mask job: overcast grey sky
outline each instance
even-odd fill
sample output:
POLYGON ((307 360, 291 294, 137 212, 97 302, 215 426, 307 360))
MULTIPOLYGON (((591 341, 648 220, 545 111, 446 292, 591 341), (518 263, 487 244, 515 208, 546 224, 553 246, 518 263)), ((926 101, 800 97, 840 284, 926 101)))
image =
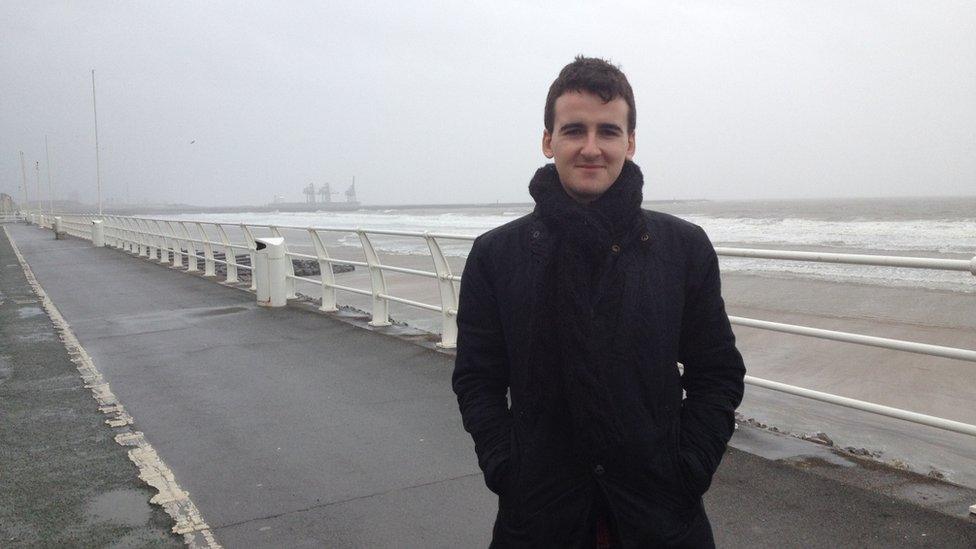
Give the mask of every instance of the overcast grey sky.
POLYGON ((83 200, 94 201, 95 169, 90 70, 96 69, 103 195, 124 202, 127 183, 133 201, 186 202, 203 205, 268 203, 276 193, 301 202, 301 188, 310 181, 344 189, 355 174, 360 201, 373 204, 529 201, 526 185, 534 169, 546 162, 540 151, 544 94, 561 67, 579 53, 609 58, 622 66, 635 88, 638 116, 636 161, 643 167, 647 199, 697 198, 718 199, 976 194, 976 2, 956 1, 550 2, 194 2, 58 2, 5 0, 0 6, 0 190, 21 197, 19 150, 25 151, 33 190, 33 161, 41 159, 45 198, 44 134, 50 139, 52 174, 59 194, 73 190, 83 200))

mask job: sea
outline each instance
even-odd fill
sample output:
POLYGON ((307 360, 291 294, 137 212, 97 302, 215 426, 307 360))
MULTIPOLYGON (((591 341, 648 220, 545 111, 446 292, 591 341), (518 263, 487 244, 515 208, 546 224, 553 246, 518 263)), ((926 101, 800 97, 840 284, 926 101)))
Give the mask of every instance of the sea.
MULTIPOLYGON (((787 200, 645 202, 644 208, 670 213, 703 227, 716 246, 969 259, 976 257, 976 196, 964 197, 825 199, 787 200)), ((531 212, 533 205, 527 204, 363 208, 355 211, 184 214, 170 217, 186 220, 305 227, 432 232, 475 236, 531 212)), ((722 273, 745 273, 758 276, 823 279, 848 283, 916 287, 955 292, 976 293, 976 276, 968 272, 863 266, 729 257, 719 257, 722 273)), ((417 238, 379 238, 374 242, 378 252, 390 255, 430 255, 425 241, 417 238)), ((445 255, 464 258, 470 248, 470 241, 442 241, 445 255)), ((331 245, 353 248, 361 247, 357 234, 338 235, 331 245)))

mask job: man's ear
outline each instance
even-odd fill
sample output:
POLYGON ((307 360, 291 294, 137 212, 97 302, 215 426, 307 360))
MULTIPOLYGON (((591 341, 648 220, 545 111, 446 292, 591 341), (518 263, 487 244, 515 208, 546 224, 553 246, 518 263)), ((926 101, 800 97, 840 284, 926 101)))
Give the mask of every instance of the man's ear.
POLYGON ((547 130, 543 130, 542 146, 542 150, 545 157, 551 159, 555 156, 551 146, 552 134, 547 130))
POLYGON ((627 160, 632 160, 635 153, 635 132, 631 131, 628 137, 628 146, 626 156, 627 160))

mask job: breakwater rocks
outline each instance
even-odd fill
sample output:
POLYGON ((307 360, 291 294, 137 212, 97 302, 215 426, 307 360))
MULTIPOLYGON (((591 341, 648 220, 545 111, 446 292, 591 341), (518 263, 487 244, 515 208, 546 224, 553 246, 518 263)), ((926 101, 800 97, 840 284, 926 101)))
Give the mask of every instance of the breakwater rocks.
MULTIPOLYGON (((295 276, 319 276, 321 272, 318 260, 302 259, 292 259, 295 276)), ((238 278, 243 281, 250 281, 251 273, 250 254, 240 254, 235 256, 234 263, 238 264, 238 278)), ((227 260, 225 254, 221 252, 214 252, 215 272, 218 276, 225 277, 227 270, 226 265, 220 262, 227 260)), ((332 263, 332 271, 337 274, 355 271, 355 266, 342 263, 332 263)), ((202 271, 205 267, 205 260, 201 257, 196 257, 197 268, 202 271)), ((174 259, 174 252, 168 251, 170 264, 174 259)), ((186 252, 184 249, 181 253, 185 256, 186 252)), ((192 261, 193 258, 186 258, 192 261)))

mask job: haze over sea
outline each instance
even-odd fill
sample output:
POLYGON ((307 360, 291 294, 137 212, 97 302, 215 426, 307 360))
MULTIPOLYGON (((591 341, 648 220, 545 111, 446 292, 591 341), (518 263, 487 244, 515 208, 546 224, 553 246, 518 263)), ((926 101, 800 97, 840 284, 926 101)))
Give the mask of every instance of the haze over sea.
MULTIPOLYGON (((644 208, 670 213, 704 227, 716 246, 753 247, 971 259, 976 253, 976 199, 971 197, 714 201, 646 202, 644 208)), ((305 227, 309 226, 433 232, 477 235, 531 212, 532 204, 518 205, 459 207, 395 207, 344 212, 217 213, 171 216, 181 219, 305 227)), ((744 272, 763 276, 812 278, 857 283, 923 287, 957 292, 976 293, 976 277, 960 272, 951 272, 733 258, 720 258, 723 272, 744 272)), ((377 239, 378 251, 400 255, 429 255, 423 239, 377 239)), ((462 257, 468 253, 469 243, 444 241, 446 255, 462 257)), ((360 247, 356 234, 338 235, 337 245, 349 247, 360 247)))

